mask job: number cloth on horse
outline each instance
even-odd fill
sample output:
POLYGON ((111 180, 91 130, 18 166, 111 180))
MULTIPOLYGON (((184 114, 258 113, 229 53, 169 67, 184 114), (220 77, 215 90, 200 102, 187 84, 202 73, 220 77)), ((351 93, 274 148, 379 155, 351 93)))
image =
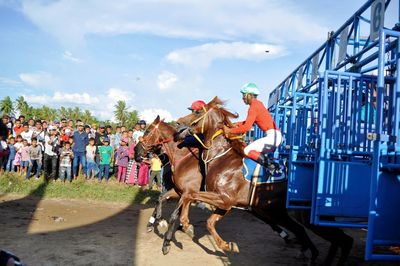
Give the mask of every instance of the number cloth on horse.
POLYGON ((257 163, 253 160, 249 158, 243 158, 243 175, 247 181, 252 182, 256 184, 269 183, 273 183, 282 182, 287 180, 286 169, 285 165, 284 165, 283 161, 276 162, 279 163, 280 169, 278 169, 271 171, 257 163))

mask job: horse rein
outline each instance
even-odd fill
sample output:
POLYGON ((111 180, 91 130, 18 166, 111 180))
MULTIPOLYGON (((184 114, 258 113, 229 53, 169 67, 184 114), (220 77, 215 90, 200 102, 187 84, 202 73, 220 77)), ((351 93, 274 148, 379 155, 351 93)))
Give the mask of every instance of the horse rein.
MULTIPOLYGON (((174 160, 174 157, 171 149, 165 144, 170 142, 174 139, 170 138, 168 138, 164 139, 159 129, 159 124, 160 126, 161 122, 160 120, 148 134, 147 136, 155 133, 153 133, 153 132, 157 133, 156 137, 159 141, 155 143, 155 145, 159 145, 161 144, 165 151, 169 159, 172 169, 174 169, 176 164, 180 162, 190 155, 196 156, 190 147, 189 150, 190 152, 177 161, 174 160)), ((151 146, 146 144, 145 146, 151 146)))

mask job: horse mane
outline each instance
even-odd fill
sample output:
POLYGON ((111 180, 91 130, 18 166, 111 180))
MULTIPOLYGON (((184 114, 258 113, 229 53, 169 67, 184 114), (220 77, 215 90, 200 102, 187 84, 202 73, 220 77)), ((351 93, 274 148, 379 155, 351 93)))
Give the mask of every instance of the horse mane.
MULTIPOLYGON (((226 102, 221 100, 217 97, 216 97, 207 105, 211 108, 213 108, 221 112, 223 119, 223 124, 229 127, 234 127, 233 123, 231 122, 230 118, 238 118, 239 115, 237 113, 233 113, 224 108, 226 102)), ((242 157, 246 157, 245 153, 244 155, 244 151, 245 143, 240 139, 232 139, 234 140, 229 140, 233 150, 239 155, 242 157)))
POLYGON ((233 127, 233 123, 230 120, 230 118, 238 118, 239 115, 237 113, 233 113, 224 108, 225 104, 225 101, 223 101, 217 97, 216 97, 207 105, 211 108, 215 108, 215 109, 220 111, 222 114, 224 118, 224 122, 223 120, 224 125, 228 126, 229 127, 233 127))

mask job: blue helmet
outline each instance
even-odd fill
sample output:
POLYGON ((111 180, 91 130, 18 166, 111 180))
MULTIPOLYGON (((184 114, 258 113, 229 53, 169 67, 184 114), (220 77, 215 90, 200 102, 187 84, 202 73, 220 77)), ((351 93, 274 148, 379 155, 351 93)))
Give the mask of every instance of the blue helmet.
POLYGON ((240 92, 244 94, 248 94, 259 95, 260 93, 260 92, 256 84, 254 83, 247 83, 243 85, 240 91, 240 92))

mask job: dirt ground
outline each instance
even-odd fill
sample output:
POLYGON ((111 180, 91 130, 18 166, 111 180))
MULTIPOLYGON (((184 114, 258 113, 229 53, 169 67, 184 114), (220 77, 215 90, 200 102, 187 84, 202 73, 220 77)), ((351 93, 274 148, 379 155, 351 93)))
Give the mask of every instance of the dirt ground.
MULTIPOLYGON (((237 242, 240 250, 238 254, 223 253, 215 247, 214 243, 206 230, 205 222, 211 211, 192 207, 190 217, 195 229, 196 238, 193 242, 187 235, 179 231, 177 232, 169 254, 165 256, 161 253, 162 233, 146 232, 146 225, 153 206, 133 204, 129 205, 71 200, 43 200, 33 197, 20 198, 3 194, 0 198, 0 248, 14 252, 29 265, 172 265, 287 265, 301 265, 306 263, 297 258, 299 248, 297 244, 286 244, 267 226, 249 214, 238 210, 233 211, 217 227, 224 240, 237 242)), ((365 239, 365 231, 347 231, 355 237, 355 245, 348 263, 350 265, 396 265, 392 263, 364 263, 363 258, 365 239)), ((329 245, 311 233, 309 234, 321 252, 318 262, 322 261, 329 245)), ((165 205, 165 216, 171 212, 173 204, 165 205)))

